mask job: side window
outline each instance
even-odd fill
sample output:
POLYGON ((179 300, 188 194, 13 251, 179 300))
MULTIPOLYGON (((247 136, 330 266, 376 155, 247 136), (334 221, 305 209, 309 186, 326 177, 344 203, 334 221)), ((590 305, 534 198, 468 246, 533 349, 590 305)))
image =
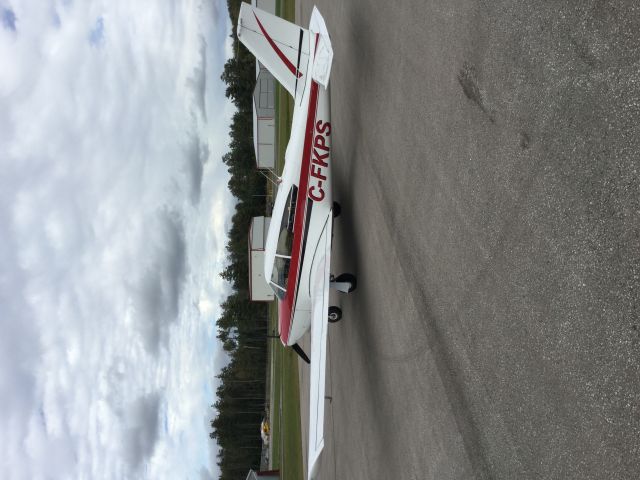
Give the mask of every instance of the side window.
POLYGON ((291 189, 288 196, 284 212, 282 217, 279 236, 276 251, 277 255, 291 256, 294 235, 293 234, 293 229, 295 214, 297 195, 298 188, 294 185, 291 189))
POLYGON ((283 299, 285 296, 294 236, 293 229, 295 214, 297 196, 298 188, 294 185, 290 190, 282 217, 276 250, 276 254, 271 279, 271 286, 278 298, 283 299))
POLYGON ((276 256, 271 278, 271 286, 275 293, 281 300, 284 299, 289 271, 290 263, 290 259, 291 258, 276 256))

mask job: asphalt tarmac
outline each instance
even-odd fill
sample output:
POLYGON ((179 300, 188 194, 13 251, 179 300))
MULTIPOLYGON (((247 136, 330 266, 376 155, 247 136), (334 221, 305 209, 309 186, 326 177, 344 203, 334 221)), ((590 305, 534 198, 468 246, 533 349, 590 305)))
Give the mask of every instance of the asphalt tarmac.
MULTIPOLYGON (((342 216, 335 221, 333 273, 352 272, 358 275, 358 290, 349 296, 334 296, 345 317, 330 329, 325 450, 321 470, 321 479, 636 479, 640 477, 640 9, 638 2, 458 1, 316 1, 331 34, 335 53, 331 79, 333 127, 334 196, 342 205, 342 216)), ((307 26, 313 3, 297 0, 297 20, 307 26)), ((304 428, 308 397, 306 367, 301 363, 304 428)))

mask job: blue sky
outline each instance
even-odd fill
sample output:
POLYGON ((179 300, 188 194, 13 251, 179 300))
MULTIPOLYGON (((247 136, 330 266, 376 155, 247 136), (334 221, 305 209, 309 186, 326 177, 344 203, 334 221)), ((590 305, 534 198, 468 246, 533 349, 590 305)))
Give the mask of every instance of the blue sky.
POLYGON ((11 9, 5 7, 1 9, 1 14, 3 27, 9 30, 16 31, 16 17, 14 11, 11 9))
POLYGON ((233 109, 223 94, 220 73, 230 51, 227 7, 223 0, 113 1, 35 0, 0 0, 0 258, 0 479, 129 479, 218 478, 215 464, 216 446, 208 438, 216 375, 226 359, 215 338, 215 321, 228 288, 218 276, 226 259, 224 250, 233 202, 226 188, 228 177, 220 158, 227 148, 228 128, 233 109))

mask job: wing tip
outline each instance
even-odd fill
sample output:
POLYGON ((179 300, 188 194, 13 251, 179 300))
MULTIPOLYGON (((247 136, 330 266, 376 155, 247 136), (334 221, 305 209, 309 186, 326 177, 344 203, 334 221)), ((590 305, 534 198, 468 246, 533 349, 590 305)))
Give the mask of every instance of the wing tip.
POLYGON ((310 457, 308 472, 308 480, 312 480, 312 479, 316 478, 319 472, 320 464, 320 459, 324 446, 324 440, 323 438, 313 453, 312 460, 310 457))

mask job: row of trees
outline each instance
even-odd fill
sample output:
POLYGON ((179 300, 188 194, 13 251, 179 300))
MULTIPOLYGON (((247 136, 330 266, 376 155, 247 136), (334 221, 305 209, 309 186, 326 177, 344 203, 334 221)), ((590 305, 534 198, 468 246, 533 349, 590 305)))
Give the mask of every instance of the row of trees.
POLYGON ((226 96, 233 102, 237 109, 231 121, 229 151, 222 159, 230 174, 229 189, 237 200, 227 246, 229 264, 220 275, 233 286, 232 293, 222 305, 222 313, 217 322, 218 336, 230 358, 230 362, 218 376, 221 382, 217 390, 217 400, 214 405, 211 437, 216 439, 219 446, 218 465, 221 470, 221 480, 244 480, 249 468, 258 469, 262 444, 259 432, 260 424, 265 413, 265 399, 267 358, 266 339, 268 324, 268 313, 266 305, 249 302, 248 232, 252 217, 264 215, 266 186, 264 177, 257 172, 253 144, 252 97, 255 80, 255 59, 238 41, 235 33, 241 0, 228 0, 228 8, 233 26, 233 48, 235 55, 227 61, 221 78, 226 85, 226 96))

